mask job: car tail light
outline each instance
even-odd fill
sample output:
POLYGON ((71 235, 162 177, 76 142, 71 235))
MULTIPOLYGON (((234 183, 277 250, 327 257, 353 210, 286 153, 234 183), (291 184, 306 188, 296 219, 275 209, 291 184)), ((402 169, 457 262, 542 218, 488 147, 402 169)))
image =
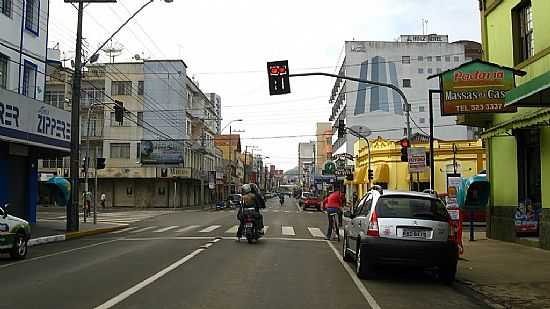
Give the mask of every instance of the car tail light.
POLYGON ((379 228, 377 214, 375 210, 374 209, 369 223, 367 234, 369 236, 379 237, 379 228))

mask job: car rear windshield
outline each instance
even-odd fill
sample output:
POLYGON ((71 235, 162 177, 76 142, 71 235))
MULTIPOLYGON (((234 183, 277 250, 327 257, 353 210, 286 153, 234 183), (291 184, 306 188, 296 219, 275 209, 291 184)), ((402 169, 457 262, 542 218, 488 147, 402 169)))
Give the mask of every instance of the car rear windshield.
POLYGON ((440 221, 448 221, 448 213, 446 208, 442 201, 435 199, 418 197, 404 196, 382 196, 377 203, 376 208, 376 213, 379 218, 401 218, 420 219, 440 221))
POLYGON ((310 193, 303 193, 303 198, 310 198, 314 196, 310 193))

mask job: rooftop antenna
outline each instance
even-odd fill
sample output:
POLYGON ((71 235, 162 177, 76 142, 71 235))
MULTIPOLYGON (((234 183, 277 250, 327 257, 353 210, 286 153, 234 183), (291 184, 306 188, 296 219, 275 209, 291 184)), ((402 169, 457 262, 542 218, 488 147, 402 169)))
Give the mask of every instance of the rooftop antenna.
POLYGON ((109 46, 102 49, 103 52, 109 56, 110 62, 110 63, 114 63, 116 57, 120 55, 124 49, 124 46, 121 44, 117 42, 113 43, 112 39, 111 42, 109 46))
POLYGON ((423 18, 422 19, 422 34, 425 35, 427 31, 428 20, 423 18))

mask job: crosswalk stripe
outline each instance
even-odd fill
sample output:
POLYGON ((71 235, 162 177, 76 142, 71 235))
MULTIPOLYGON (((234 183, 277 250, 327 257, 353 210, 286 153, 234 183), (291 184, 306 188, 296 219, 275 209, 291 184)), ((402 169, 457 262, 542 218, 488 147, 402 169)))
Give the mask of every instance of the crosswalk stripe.
POLYGON ((117 234, 125 232, 136 229, 138 227, 129 227, 127 228, 126 228, 119 230, 111 232, 111 234, 117 234))
POLYGON ((278 213, 280 211, 278 210, 272 210, 272 212, 278 213))
POLYGON ((222 226, 220 225, 213 225, 211 226, 210 226, 199 231, 201 233, 206 233, 211 232, 220 227, 222 226))
POLYGON ((263 229, 265 235, 266 233, 267 235, 267 232, 269 228, 269 226, 264 226, 264 231, 263 229))
POLYGON ((283 211, 286 213, 290 213, 290 211, 286 210, 288 211, 283 211))
POLYGON ((175 231, 177 233, 182 233, 190 230, 195 229, 200 227, 200 225, 190 225, 175 231))
POLYGON ((142 232, 156 228, 158 227, 156 226, 150 226, 148 227, 143 228, 130 232, 131 233, 138 233, 142 232))
POLYGON ((344 237, 344 233, 343 229, 339 229, 339 233, 340 237, 344 237))
POLYGON ((168 231, 179 227, 180 226, 170 226, 168 227, 162 228, 154 231, 152 232, 159 233, 160 233, 168 231))
POLYGON ((295 232, 293 227, 291 226, 282 226, 282 234, 284 235, 291 236, 295 236, 295 232))
POLYGON ((229 234, 233 234, 237 233, 239 225, 235 225, 233 226, 224 232, 229 234))
POLYGON ((318 228, 308 227, 308 229, 310 233, 313 237, 325 237, 325 236, 322 231, 318 228))

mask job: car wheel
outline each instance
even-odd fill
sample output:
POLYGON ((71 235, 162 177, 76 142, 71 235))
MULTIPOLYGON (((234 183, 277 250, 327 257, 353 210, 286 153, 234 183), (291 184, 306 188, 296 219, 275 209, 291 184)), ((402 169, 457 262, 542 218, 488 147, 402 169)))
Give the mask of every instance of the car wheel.
POLYGON ((27 241, 25 236, 21 233, 17 233, 14 238, 14 245, 10 253, 11 258, 16 259, 23 259, 26 257, 27 253, 27 241))
POLYGON ((455 264, 451 264, 449 265, 444 265, 439 267, 438 270, 438 276, 440 281, 448 285, 451 285, 455 280, 456 273, 457 269, 457 265, 455 264))
POLYGON ((347 237, 346 233, 344 231, 343 244, 342 257, 344 261, 349 262, 353 261, 353 258, 350 252, 349 251, 347 237))
POLYGON ((362 254, 363 249, 364 251, 364 246, 360 245, 358 245, 356 256, 356 273, 359 278, 364 279, 368 279, 372 277, 373 275, 372 263, 368 260, 366 255, 362 254))

